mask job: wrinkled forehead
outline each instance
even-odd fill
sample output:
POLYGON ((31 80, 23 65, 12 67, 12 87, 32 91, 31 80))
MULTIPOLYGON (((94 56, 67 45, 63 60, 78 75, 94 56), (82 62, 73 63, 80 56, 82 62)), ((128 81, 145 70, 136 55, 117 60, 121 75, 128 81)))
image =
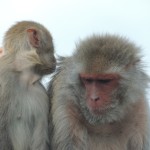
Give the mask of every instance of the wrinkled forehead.
POLYGON ((94 56, 96 57, 92 57, 89 59, 87 59, 83 62, 82 67, 82 72, 87 73, 92 73, 97 74, 106 73, 110 70, 114 69, 114 67, 117 68, 117 64, 114 62, 110 60, 108 60, 105 58, 101 56, 102 57, 98 56, 94 56))

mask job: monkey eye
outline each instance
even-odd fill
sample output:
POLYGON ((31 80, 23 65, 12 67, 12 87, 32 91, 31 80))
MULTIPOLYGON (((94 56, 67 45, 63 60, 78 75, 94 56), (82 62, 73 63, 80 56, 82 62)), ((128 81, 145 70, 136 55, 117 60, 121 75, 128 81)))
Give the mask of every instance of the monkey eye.
POLYGON ((106 84, 111 82, 113 79, 98 79, 97 81, 102 84, 106 84))
POLYGON ((82 78, 83 83, 89 84, 93 82, 94 80, 90 78, 82 78))

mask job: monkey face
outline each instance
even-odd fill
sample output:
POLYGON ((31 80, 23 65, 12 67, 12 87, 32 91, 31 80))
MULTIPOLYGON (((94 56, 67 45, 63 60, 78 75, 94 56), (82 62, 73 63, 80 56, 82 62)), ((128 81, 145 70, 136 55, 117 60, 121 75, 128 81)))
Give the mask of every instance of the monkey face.
POLYGON ((86 119, 87 120, 91 123, 93 124, 103 122, 109 122, 115 119, 113 116, 113 112, 118 109, 117 107, 120 103, 120 97, 116 97, 119 95, 116 93, 119 87, 119 82, 121 78, 118 74, 90 74, 82 73, 78 76, 80 76, 80 79, 85 92, 84 98, 80 100, 81 110, 83 113, 86 119))

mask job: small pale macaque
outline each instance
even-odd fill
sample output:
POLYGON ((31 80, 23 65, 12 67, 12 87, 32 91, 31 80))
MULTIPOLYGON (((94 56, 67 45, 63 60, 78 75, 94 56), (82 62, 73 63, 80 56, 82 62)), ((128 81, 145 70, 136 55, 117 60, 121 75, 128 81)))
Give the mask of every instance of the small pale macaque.
POLYGON ((49 101, 47 93, 45 89, 40 82, 41 76, 51 73, 55 70, 55 65, 54 48, 52 39, 51 35, 47 29, 42 25, 38 23, 30 21, 22 21, 12 26, 6 33, 4 37, 3 45, 4 51, 7 53, 2 57, 0 59, 0 150, 49 150, 50 145, 48 129, 49 101))
POLYGON ((145 95, 145 92, 148 86, 149 78, 143 69, 140 53, 140 48, 126 38, 115 35, 105 34, 107 35, 94 35, 78 43, 75 51, 72 56, 60 59, 60 63, 58 69, 49 86, 49 92, 52 102, 52 107, 51 114, 53 125, 53 140, 52 142, 54 150, 150 150, 149 144, 150 138, 149 134, 150 130, 149 119, 149 113, 148 102, 145 95))

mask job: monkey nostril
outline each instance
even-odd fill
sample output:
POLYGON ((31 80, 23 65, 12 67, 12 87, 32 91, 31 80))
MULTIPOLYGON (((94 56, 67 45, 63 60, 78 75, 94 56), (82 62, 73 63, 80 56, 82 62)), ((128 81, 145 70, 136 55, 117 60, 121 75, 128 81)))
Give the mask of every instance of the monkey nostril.
POLYGON ((92 102, 93 101, 97 101, 100 100, 100 97, 91 97, 92 102))
POLYGON ((101 98, 98 97, 94 99, 96 100, 94 101, 97 101, 101 98))

